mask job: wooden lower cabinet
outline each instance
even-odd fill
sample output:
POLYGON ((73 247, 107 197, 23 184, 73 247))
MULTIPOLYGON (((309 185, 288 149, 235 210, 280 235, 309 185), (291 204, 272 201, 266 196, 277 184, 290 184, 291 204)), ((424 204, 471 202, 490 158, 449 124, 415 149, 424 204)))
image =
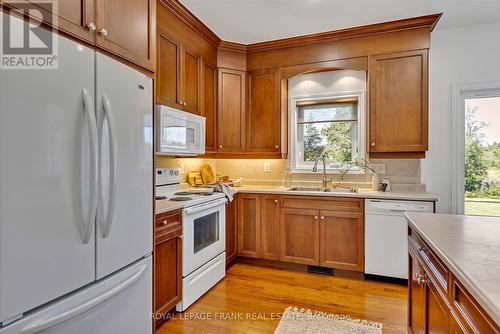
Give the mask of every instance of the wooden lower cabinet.
POLYGON ((364 215, 361 213, 355 213, 328 211, 320 211, 320 259, 319 266, 359 271, 364 271, 364 215))
POLYGON ((226 265, 230 264, 234 261, 237 256, 237 225, 238 221, 237 217, 238 211, 238 204, 237 206, 238 198, 238 194, 234 199, 226 205, 226 211, 225 209, 226 217, 226 265))
MULTIPOLYGON (((459 334, 465 333, 484 334, 500 334, 500 329, 463 287, 451 273, 446 275, 445 279, 447 283, 446 288, 439 283, 432 263, 438 256, 420 238, 414 231, 410 230, 409 241, 409 274, 408 287, 409 291, 408 308, 408 321, 409 333, 416 334, 425 334, 429 333, 436 334, 446 333, 459 334)), ((445 272, 449 272, 447 267, 445 272)))
MULTIPOLYGON (((160 215, 155 218, 154 255, 154 309, 155 313, 165 313, 171 310, 175 305, 181 301, 182 295, 182 227, 180 210, 160 215)), ((162 322, 161 318, 157 323, 158 324, 162 322)))
POLYGON ((298 209, 288 208, 284 208, 281 215, 280 230, 281 235, 280 246, 280 261, 311 265, 319 265, 319 219, 317 210, 298 209))
POLYGON ((260 254, 260 258, 271 260, 279 260, 279 246, 280 224, 279 226, 280 218, 280 196, 272 195, 261 195, 261 231, 260 254))
POLYGON ((238 197, 238 255, 241 256, 255 258, 259 258, 260 250, 260 195, 256 194, 239 194, 238 197))

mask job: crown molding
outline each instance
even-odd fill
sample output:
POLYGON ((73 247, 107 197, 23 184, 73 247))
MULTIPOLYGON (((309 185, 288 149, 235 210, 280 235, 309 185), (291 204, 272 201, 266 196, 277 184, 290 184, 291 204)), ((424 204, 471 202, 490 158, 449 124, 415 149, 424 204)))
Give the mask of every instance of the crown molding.
POLYGON ((177 0, 161 0, 161 3, 171 10, 177 17, 192 28, 203 36, 209 43, 215 47, 218 47, 222 40, 213 32, 200 20, 195 16, 185 7, 177 0))
POLYGON ((318 43, 322 43, 346 39, 403 30, 427 27, 432 31, 443 13, 436 14, 404 19, 394 21, 379 23, 356 27, 326 32, 312 34, 256 43, 246 45, 246 48, 249 53, 284 48, 308 45, 318 43))
POLYGON ((247 51, 247 45, 226 41, 221 41, 219 47, 219 49, 226 50, 234 52, 242 53, 246 53, 247 51))

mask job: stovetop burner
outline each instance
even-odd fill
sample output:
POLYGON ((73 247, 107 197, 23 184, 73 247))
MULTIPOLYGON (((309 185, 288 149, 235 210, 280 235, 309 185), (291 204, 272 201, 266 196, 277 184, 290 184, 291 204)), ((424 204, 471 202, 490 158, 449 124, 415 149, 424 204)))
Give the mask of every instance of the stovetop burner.
POLYGON ((210 192, 193 192, 195 191, 187 192, 181 192, 183 191, 174 193, 174 195, 179 195, 184 196, 189 195, 206 196, 210 196, 214 193, 210 192))
POLYGON ((184 197, 180 196, 182 197, 173 197, 168 200, 171 201, 189 201, 193 199, 189 197, 184 197))
POLYGON ((164 200, 168 197, 165 196, 155 196, 155 200, 164 200))

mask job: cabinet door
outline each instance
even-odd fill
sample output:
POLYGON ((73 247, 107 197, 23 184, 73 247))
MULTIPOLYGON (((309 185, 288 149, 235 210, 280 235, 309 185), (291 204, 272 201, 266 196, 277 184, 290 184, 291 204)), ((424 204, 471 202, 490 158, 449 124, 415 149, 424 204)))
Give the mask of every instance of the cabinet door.
POLYGON ((238 194, 238 255, 241 256, 257 258, 259 257, 260 243, 260 226, 261 228, 260 219, 260 195, 256 194, 238 194))
POLYGON ((416 51, 379 55, 370 57, 369 82, 370 91, 369 120, 369 152, 425 152, 428 147, 428 50, 418 50, 416 51))
POLYGON ((188 112, 200 115, 201 113, 200 103, 201 97, 200 76, 201 62, 201 58, 182 46, 181 51, 182 55, 181 56, 182 63, 181 64, 182 82, 181 86, 182 90, 181 94, 182 98, 183 109, 188 112))
POLYGON ((202 114, 206 119, 206 138, 205 140, 206 152, 217 152, 216 139, 217 129, 216 125, 217 89, 217 69, 215 65, 212 65, 203 61, 202 72, 202 114))
POLYGON ((360 271, 364 271, 364 218, 363 214, 353 213, 343 213, 331 211, 320 211, 320 266, 360 271))
POLYGON ((281 210, 280 229, 280 240, 281 244, 280 255, 280 260, 282 261, 302 264, 315 265, 319 265, 319 213, 317 210, 297 209, 292 209, 286 208, 281 210))
POLYGON ((149 70, 154 71, 155 67, 156 31, 156 0, 95 0, 97 4, 97 45, 117 55, 149 70))
POLYGON ((280 130, 281 124, 280 101, 280 86, 279 71, 275 69, 268 69, 249 72, 247 77, 248 101, 246 117, 246 150, 250 152, 280 152, 280 130))
POLYGON ((410 250, 409 255, 409 275, 408 286, 409 290, 408 309, 408 325, 412 334, 423 334, 425 329, 425 285, 422 281, 423 275, 424 275, 422 267, 418 261, 416 256, 412 251, 411 245, 409 247, 410 250))
POLYGON ((279 242, 280 238, 279 234, 280 206, 280 196, 272 195, 261 195, 261 237, 260 258, 272 260, 279 260, 279 242))
POLYGON ((181 53, 180 48, 180 44, 169 37, 165 31, 158 29, 157 33, 158 37, 157 43, 158 47, 157 68, 156 76, 157 80, 156 85, 156 97, 157 103, 181 110, 183 107, 180 102, 180 57, 181 53))
POLYGON ((40 10, 43 16, 43 21, 47 24, 54 27, 68 34, 94 44, 96 32, 95 30, 94 5, 94 0, 65 0, 63 1, 56 1, 57 7, 53 6, 47 2, 27 1, 30 3, 26 3, 15 1, 6 3, 7 6, 19 9, 23 9, 25 13, 30 13, 28 9, 36 9, 40 10), (52 16, 55 12, 57 17, 52 16))
POLYGON ((435 284, 431 280, 426 274, 425 284, 426 284, 425 292, 426 290, 426 304, 425 309, 426 329, 426 333, 439 334, 449 334, 449 319, 450 311, 449 307, 444 300, 435 284))
POLYGON ((236 70, 224 69, 219 69, 218 76, 218 124, 217 128, 218 138, 217 143, 219 152, 244 152, 245 148, 245 72, 236 70))
POLYGON ((240 195, 236 195, 238 196, 231 202, 226 205, 226 264, 228 264, 234 260, 237 255, 237 224, 238 220, 237 219, 238 208, 237 203, 238 199, 236 198, 240 195))
POLYGON ((182 229, 179 228, 155 237, 154 266, 154 291, 155 299, 154 303, 155 312, 166 312, 173 308, 182 298, 182 229))

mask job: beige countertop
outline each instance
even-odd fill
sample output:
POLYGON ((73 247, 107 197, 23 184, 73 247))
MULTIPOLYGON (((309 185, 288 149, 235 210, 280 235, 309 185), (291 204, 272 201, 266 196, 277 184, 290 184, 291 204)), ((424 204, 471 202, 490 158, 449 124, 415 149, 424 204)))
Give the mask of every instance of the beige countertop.
POLYGON ((444 262, 458 279, 497 324, 500 324, 500 218, 421 213, 406 213, 409 224, 444 262))
MULTIPOLYGON (((376 199, 410 200, 421 201, 438 201, 438 196, 424 192, 380 192, 360 189, 359 193, 341 192, 329 192, 307 191, 291 191, 283 186, 263 185, 244 185, 244 186, 233 188, 239 193, 279 194, 286 195, 318 196, 341 197, 371 198, 376 199)), ((159 214, 170 211, 183 208, 187 202, 176 202, 165 200, 156 200, 156 214, 159 214)))

